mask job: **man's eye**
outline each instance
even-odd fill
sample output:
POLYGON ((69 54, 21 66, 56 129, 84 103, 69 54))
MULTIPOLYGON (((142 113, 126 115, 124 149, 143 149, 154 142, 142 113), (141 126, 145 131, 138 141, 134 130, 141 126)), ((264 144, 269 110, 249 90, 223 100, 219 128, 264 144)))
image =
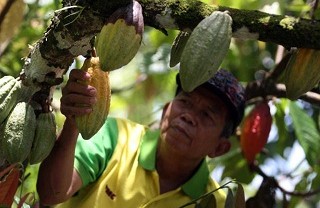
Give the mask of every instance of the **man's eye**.
POLYGON ((214 120, 214 116, 213 113, 207 111, 203 111, 203 113, 202 113, 204 117, 204 118, 212 120, 214 120))
POLYGON ((181 102, 185 104, 188 104, 189 102, 187 99, 181 98, 180 101, 181 102))

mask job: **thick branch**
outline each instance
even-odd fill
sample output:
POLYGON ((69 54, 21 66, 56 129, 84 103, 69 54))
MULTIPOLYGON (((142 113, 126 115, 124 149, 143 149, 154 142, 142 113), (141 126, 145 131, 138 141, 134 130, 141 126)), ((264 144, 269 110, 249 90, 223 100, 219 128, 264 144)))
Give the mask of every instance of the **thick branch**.
POLYGON ((299 47, 320 49, 320 42, 318 41, 320 38, 320 22, 311 20, 279 15, 274 15, 254 10, 242 10, 226 7, 210 6, 204 3, 194 0, 159 1, 153 0, 139 0, 143 7, 147 25, 160 29, 168 29, 191 30, 204 18, 216 10, 224 11, 228 10, 233 20, 233 37, 244 39, 255 39, 266 42, 270 42, 282 45, 287 48, 292 47, 299 47))

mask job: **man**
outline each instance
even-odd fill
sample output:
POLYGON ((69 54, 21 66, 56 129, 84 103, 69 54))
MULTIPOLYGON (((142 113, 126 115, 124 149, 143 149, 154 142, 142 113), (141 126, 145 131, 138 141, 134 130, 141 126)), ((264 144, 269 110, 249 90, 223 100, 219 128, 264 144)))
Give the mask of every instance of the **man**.
MULTIPOLYGON (((73 116, 89 113, 91 108, 83 108, 75 107, 74 103, 80 103, 92 105, 96 102, 95 97, 96 93, 94 87, 78 84, 77 80, 84 80, 89 77, 85 72, 78 70, 72 70, 67 84, 62 92, 61 105, 61 112, 67 117, 64 126, 50 155, 40 166, 37 186, 41 204, 54 204, 63 203, 57 206, 77 208, 86 207, 90 208, 97 207, 117 207, 122 208, 153 207, 166 208, 182 206, 208 192, 216 189, 220 186, 211 178, 205 160, 207 156, 213 158, 225 154, 230 148, 230 143, 228 139, 242 119, 244 108, 244 90, 231 73, 221 69, 207 82, 188 94, 181 89, 179 76, 176 77, 178 86, 175 98, 164 106, 159 130, 151 130, 144 126, 124 119, 114 118, 108 118, 105 124, 94 137, 89 140, 83 140, 79 134, 73 116)), ((225 198, 224 191, 219 190, 214 193, 218 207, 223 207, 225 198)))

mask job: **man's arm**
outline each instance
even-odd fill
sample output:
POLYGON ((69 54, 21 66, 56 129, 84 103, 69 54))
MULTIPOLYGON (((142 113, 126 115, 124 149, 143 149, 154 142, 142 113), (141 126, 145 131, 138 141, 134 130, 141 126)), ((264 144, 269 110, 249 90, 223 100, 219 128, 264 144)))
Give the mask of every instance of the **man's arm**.
POLYGON ((96 92, 93 87, 80 84, 76 80, 85 80, 89 78, 85 72, 78 70, 72 70, 68 82, 62 91, 61 104, 61 111, 66 117, 64 125, 58 137, 54 147, 49 156, 41 163, 38 175, 37 190, 42 204, 55 204, 63 202, 70 198, 71 196, 81 188, 82 184, 81 178, 74 168, 74 158, 76 142, 79 132, 76 126, 75 119, 74 120, 75 115, 83 115, 92 111, 90 106, 96 102, 96 92))
POLYGON ((41 202, 41 203, 46 204, 56 204, 64 201, 71 197, 81 186, 82 184, 81 180, 78 174, 74 168, 74 158, 75 146, 78 134, 78 132, 72 121, 67 119, 55 145, 52 151, 48 157, 41 163, 38 176, 37 187, 41 202))

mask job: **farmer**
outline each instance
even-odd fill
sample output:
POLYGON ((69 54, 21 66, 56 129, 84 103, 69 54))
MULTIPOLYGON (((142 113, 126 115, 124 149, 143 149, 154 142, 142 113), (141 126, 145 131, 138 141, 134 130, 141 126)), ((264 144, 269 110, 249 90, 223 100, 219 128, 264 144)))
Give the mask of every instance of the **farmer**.
MULTIPOLYGON (((46 160, 42 162, 39 171, 37 187, 41 203, 45 205, 59 204, 58 207, 85 208, 94 208, 98 207, 111 208, 131 208, 144 207, 177 208, 219 187, 218 183, 211 178, 206 161, 207 156, 212 158, 220 156, 229 151, 231 145, 228 139, 233 133, 243 117, 244 109, 244 90, 232 74, 225 70, 221 69, 208 81, 189 93, 182 91, 178 75, 176 94, 172 101, 164 105, 159 130, 151 130, 146 126, 124 119, 109 117, 98 133, 88 140, 82 139, 76 126, 74 117, 91 112, 91 107, 76 107, 76 104, 86 104, 93 105, 96 101, 96 90, 91 86, 84 86, 76 81, 81 80, 87 80, 89 75, 82 71, 76 69, 71 71, 68 82, 62 91, 61 104, 61 111, 66 117, 63 128, 57 139, 54 149, 46 160)), ((224 207, 225 193, 221 189, 213 193, 217 202, 217 207, 224 207)))

